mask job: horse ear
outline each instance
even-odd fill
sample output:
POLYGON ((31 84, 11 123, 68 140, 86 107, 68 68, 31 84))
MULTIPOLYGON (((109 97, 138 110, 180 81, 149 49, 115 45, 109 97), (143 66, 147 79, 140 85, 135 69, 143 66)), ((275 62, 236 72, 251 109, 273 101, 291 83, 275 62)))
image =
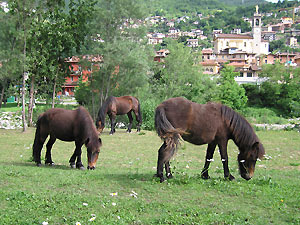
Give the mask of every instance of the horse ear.
POLYGON ((102 145, 102 141, 100 137, 98 140, 100 144, 101 145, 102 145))
POLYGON ((259 147, 259 142, 255 142, 252 146, 252 149, 258 149, 259 147))

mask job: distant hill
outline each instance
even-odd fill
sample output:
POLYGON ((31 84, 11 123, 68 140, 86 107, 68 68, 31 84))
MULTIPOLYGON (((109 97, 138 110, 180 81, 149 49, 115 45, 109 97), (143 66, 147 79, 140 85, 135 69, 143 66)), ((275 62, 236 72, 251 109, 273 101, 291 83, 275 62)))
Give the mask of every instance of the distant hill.
POLYGON ((217 10, 222 10, 231 8, 231 9, 235 8, 239 6, 248 6, 260 4, 267 2, 264 0, 144 0, 144 3, 150 14, 169 16, 173 17, 178 15, 194 13, 211 14, 212 11, 217 10))
POLYGON ((225 5, 242 6, 258 5, 259 4, 266 3, 266 1, 264 0, 218 0, 221 2, 225 4, 225 5))

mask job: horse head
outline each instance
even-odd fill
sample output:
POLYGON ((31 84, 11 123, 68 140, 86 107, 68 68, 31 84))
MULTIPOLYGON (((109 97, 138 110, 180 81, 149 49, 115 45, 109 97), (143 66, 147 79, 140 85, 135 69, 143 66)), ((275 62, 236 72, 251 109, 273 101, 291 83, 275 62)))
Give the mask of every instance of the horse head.
POLYGON ((92 140, 89 138, 88 138, 85 143, 85 144, 87 148, 88 167, 88 169, 92 170, 96 168, 95 167, 98 157, 100 150, 101 145, 102 147, 102 142, 100 138, 93 140, 92 140))
POLYGON ((238 161, 240 173, 242 178, 249 180, 253 177, 256 163, 257 159, 262 159, 265 153, 265 151, 263 146, 260 142, 256 142, 251 146, 242 150, 238 156, 238 161))
POLYGON ((102 123, 101 119, 98 118, 96 121, 96 125, 97 131, 101 133, 103 131, 104 127, 104 123, 102 123))

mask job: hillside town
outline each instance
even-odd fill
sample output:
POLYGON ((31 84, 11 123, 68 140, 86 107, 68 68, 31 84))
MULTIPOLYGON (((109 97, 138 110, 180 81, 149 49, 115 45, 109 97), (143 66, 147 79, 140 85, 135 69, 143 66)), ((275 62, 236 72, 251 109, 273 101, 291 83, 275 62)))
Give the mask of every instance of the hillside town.
MULTIPOLYGON (((222 28, 213 30, 212 34, 205 35, 202 29, 192 29, 189 31, 182 31, 175 26, 179 23, 189 22, 197 25, 201 19, 208 19, 201 14, 198 14, 195 21, 190 21, 190 16, 183 16, 176 19, 168 19, 163 16, 154 16, 146 18, 145 21, 139 21, 132 24, 129 20, 124 26, 130 26, 134 28, 143 25, 150 27, 161 24, 169 28, 167 33, 157 32, 147 32, 147 44, 155 46, 160 45, 168 38, 175 39, 184 38, 187 46, 200 53, 202 58, 201 62, 199 62, 202 66, 204 74, 214 75, 218 75, 225 64, 235 67, 235 72, 239 72, 240 76, 234 78, 238 84, 249 83, 260 84, 265 79, 259 78, 258 74, 263 64, 273 64, 277 61, 286 65, 294 67, 300 66, 300 53, 284 52, 278 52, 274 53, 269 51, 269 42, 285 38, 285 45, 294 48, 299 48, 299 44, 296 37, 300 35, 300 30, 295 29, 291 29, 293 24, 300 24, 300 20, 295 20, 294 16, 292 17, 281 17, 279 23, 273 24, 262 24, 262 17, 267 17, 274 16, 274 12, 268 13, 260 13, 257 5, 256 10, 252 18, 243 18, 244 21, 249 23, 252 29, 250 32, 242 33, 240 28, 236 28, 229 33, 223 33, 222 28), (203 47, 199 42, 210 39, 208 36, 212 37, 210 41, 213 47, 207 48, 203 47)), ((81 70, 78 57, 72 57, 67 60, 70 64, 71 74, 67 79, 62 91, 58 94, 74 95, 74 89, 78 84, 79 78, 83 75, 85 81, 90 71, 81 70)), ((165 57, 170 53, 168 49, 161 48, 155 52, 154 61, 163 62, 165 57)), ((102 57, 91 57, 92 62, 100 62, 102 57)), ((300 6, 293 7, 293 15, 298 14, 300 6)))
MULTIPOLYGON (((256 11, 252 18, 242 18, 246 21, 249 22, 252 28, 252 32, 241 33, 241 29, 234 29, 231 33, 227 34, 223 33, 222 29, 214 30, 212 34, 213 38, 213 48, 202 48, 198 41, 207 39, 208 37, 204 35, 202 30, 198 29, 193 29, 189 32, 183 32, 175 28, 176 21, 169 21, 163 17, 157 16, 149 19, 150 23, 154 24, 163 22, 170 27, 169 32, 165 34, 159 33, 148 33, 148 43, 154 45, 163 43, 164 38, 172 38, 177 39, 183 36, 187 36, 187 46, 201 51, 202 59, 201 63, 204 73, 213 75, 218 74, 225 63, 235 67, 235 71, 240 72, 240 77, 236 77, 237 83, 255 83, 260 82, 258 75, 262 64, 273 64, 278 61, 292 67, 300 66, 300 54, 285 52, 281 52, 273 53, 269 51, 269 42, 282 38, 283 34, 286 38, 286 45, 295 48, 299 48, 296 36, 299 36, 300 30, 291 29, 292 24, 299 24, 300 20, 295 20, 290 17, 282 17, 280 23, 276 24, 269 24, 263 25, 261 20, 263 16, 270 17, 273 13, 260 14, 257 6, 256 11)), ((156 52, 156 58, 160 60, 169 54, 168 49, 163 49, 156 52)), ((293 8, 295 14, 299 12, 300 6, 293 8)), ((184 21, 190 18, 182 17, 176 22, 184 21)), ((201 18, 201 13, 198 18, 201 18)), ((192 22, 197 24, 197 21, 192 22)))

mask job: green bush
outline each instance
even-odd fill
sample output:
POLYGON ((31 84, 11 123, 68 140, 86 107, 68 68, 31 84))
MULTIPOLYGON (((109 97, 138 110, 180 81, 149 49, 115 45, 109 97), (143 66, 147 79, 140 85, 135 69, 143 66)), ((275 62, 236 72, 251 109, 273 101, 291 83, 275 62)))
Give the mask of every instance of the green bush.
POLYGON ((154 99, 146 99, 148 100, 141 101, 141 108, 143 121, 142 125, 142 129, 149 130, 153 130, 155 129, 154 124, 154 116, 155 110, 158 104, 154 99))
POLYGON ((253 123, 257 123, 276 124, 283 124, 288 123, 287 119, 284 118, 280 116, 277 116, 276 112, 271 109, 267 108, 245 107, 241 112, 242 115, 247 118, 249 122, 253 123))

